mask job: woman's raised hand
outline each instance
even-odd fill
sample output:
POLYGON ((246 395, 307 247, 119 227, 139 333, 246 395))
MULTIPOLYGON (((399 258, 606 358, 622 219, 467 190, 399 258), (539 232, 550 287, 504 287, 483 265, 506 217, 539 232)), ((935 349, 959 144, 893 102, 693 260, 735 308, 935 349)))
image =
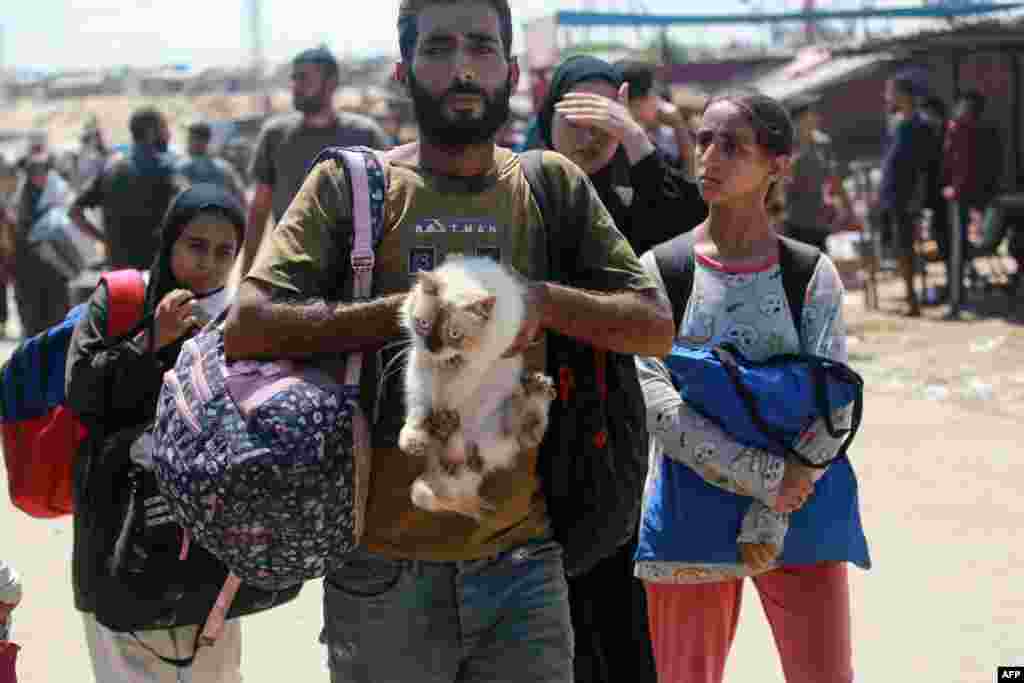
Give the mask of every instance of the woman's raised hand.
POLYGON ((631 114, 628 108, 628 84, 624 84, 619 88, 617 98, 613 100, 598 94, 581 92, 567 92, 555 106, 556 113, 563 115, 570 123, 579 126, 586 126, 598 129, 618 142, 640 127, 631 114))

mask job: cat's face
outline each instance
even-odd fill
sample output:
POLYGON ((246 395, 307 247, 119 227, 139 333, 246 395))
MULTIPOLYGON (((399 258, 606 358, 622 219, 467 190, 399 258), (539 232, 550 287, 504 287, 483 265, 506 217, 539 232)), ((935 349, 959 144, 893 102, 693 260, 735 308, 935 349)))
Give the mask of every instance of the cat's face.
POLYGON ((464 292, 457 303, 447 298, 444 282, 433 273, 421 272, 410 294, 410 304, 407 309, 408 318, 405 322, 414 343, 426 351, 441 365, 456 365, 467 355, 471 355, 482 343, 493 313, 495 297, 485 292, 467 297, 464 292))

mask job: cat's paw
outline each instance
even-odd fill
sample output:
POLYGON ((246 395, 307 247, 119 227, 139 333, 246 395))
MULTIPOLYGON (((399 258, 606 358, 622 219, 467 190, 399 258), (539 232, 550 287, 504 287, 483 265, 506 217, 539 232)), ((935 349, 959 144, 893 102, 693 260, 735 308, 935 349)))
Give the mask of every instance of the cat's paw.
POLYGON ((521 446, 526 449, 530 449, 538 447, 541 443, 546 432, 548 424, 548 420, 546 415, 533 411, 529 411, 522 416, 521 429, 519 436, 519 441, 521 446))
POLYGON ((748 543, 740 542, 738 545, 740 555, 743 562, 751 571, 762 571, 768 569, 775 561, 779 556, 781 549, 776 545, 769 543, 748 543))
MULTIPOLYGON (((439 482, 431 482, 431 472, 414 480, 410 490, 410 496, 413 503, 418 508, 435 513, 445 512, 459 514, 474 519, 478 524, 497 513, 497 507, 476 493, 447 491, 442 493, 446 488, 439 482)), ((442 465, 442 471, 449 476, 458 476, 459 468, 450 470, 442 465)))
POLYGON ((427 419, 426 429, 437 439, 442 442, 447 442, 453 433, 460 428, 461 423, 461 419, 458 412, 450 409, 434 410, 427 419))
POLYGON ((429 483, 421 477, 415 480, 410 488, 410 494, 411 500, 416 507, 431 512, 440 512, 444 509, 441 504, 439 498, 429 483))
POLYGON ((550 377, 538 372, 532 372, 528 373, 524 373, 522 380, 522 387, 527 396, 532 396, 536 394, 541 395, 549 400, 554 400, 557 395, 554 382, 550 377))
POLYGON ((398 442, 399 449, 407 455, 414 457, 425 457, 430 454, 433 449, 437 444, 436 440, 432 436, 430 432, 417 426, 406 424, 400 432, 398 442))

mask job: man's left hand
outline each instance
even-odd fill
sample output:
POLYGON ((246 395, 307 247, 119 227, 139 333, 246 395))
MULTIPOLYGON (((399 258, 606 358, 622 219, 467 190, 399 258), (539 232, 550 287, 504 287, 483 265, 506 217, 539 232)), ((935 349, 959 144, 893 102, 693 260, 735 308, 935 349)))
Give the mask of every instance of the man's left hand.
POLYGON ((520 354, 534 344, 542 326, 543 313, 546 303, 546 285, 542 282, 527 282, 525 286, 526 292, 524 299, 525 314, 523 323, 518 334, 511 347, 503 355, 506 359, 520 354))

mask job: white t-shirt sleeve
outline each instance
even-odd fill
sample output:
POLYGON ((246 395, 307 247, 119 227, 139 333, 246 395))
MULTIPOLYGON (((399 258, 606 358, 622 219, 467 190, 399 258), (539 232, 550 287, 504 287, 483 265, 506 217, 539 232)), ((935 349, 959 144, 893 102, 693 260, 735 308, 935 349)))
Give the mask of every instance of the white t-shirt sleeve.
POLYGON ((813 354, 827 357, 839 362, 846 363, 848 359, 848 352, 845 322, 843 316, 843 302, 845 290, 838 272, 833 262, 826 255, 822 254, 808 288, 807 298, 804 304, 802 326, 804 343, 808 352, 813 354))

